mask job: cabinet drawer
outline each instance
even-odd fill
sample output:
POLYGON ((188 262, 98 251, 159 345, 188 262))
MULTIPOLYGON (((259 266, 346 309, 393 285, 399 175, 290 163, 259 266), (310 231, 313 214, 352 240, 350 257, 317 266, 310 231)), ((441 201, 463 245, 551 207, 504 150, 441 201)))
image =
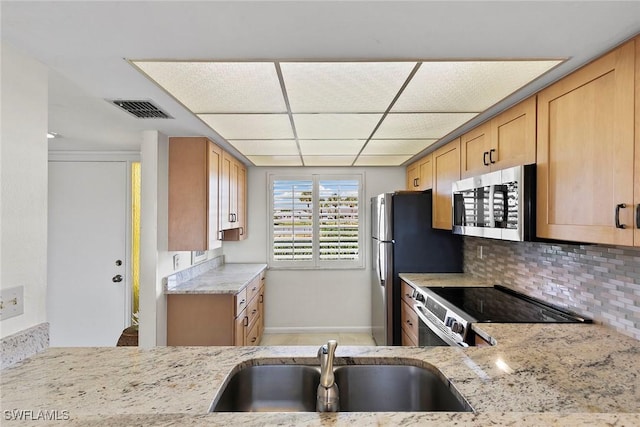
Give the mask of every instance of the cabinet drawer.
POLYGON ((260 344, 260 326, 259 322, 255 322, 253 326, 249 328, 246 338, 245 345, 248 346, 256 346, 260 344))
POLYGON ((239 292, 235 295, 235 316, 238 317, 247 306, 247 291, 245 287, 244 289, 239 292))
POLYGON ((249 303, 258 295, 260 291, 261 283, 260 277, 259 275, 252 279, 251 282, 247 285, 246 289, 247 295, 247 299, 249 303))
POLYGON ((412 286, 407 283, 403 281, 401 281, 401 292, 402 300, 406 302, 408 305, 412 307, 413 303, 412 295, 413 295, 414 290, 413 286, 412 286))
POLYGON ((248 324, 250 328, 251 328, 258 318, 260 314, 259 299, 260 298, 254 298, 249 304, 248 309, 247 307, 246 315, 248 318, 248 324))
POLYGON ((402 303, 401 316, 402 328, 405 332, 414 342, 418 343, 418 317, 413 308, 403 301, 402 303))
POLYGON ((401 336, 402 340, 401 345, 404 346, 418 346, 418 343, 411 338, 405 331, 403 328, 401 336))

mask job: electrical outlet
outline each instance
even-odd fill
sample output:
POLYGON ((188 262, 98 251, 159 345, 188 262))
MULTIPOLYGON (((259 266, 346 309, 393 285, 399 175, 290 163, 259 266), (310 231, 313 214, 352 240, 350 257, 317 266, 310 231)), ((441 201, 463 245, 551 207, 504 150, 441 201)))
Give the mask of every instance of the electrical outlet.
POLYGON ((477 258, 479 259, 483 259, 484 257, 484 252, 482 244, 477 247, 477 258))
POLYGON ((175 254, 173 257, 173 268, 174 270, 178 270, 180 266, 180 256, 179 254, 175 254))
POLYGON ((0 320, 4 320, 9 318, 18 316, 24 313, 24 286, 19 286, 17 287, 9 288, 0 290, 0 320))

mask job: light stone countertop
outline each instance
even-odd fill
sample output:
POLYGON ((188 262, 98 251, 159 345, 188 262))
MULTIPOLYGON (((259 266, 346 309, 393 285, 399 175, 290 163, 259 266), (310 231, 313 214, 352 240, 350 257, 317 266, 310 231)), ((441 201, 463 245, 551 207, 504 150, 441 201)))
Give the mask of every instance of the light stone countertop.
POLYGON ((426 287, 430 286, 434 287, 441 286, 458 286, 463 287, 486 286, 492 286, 495 284, 485 279, 477 278, 468 274, 460 273, 400 273, 400 278, 418 287, 426 287))
POLYGON ((262 413, 206 414, 212 399, 227 377, 241 366, 264 363, 318 364, 317 347, 159 347, 148 349, 128 347, 106 348, 52 348, 0 372, 0 407, 7 425, 11 425, 4 411, 21 410, 67 411, 72 421, 79 425, 169 425, 173 423, 200 425, 399 425, 420 425, 431 422, 441 425, 467 424, 478 425, 588 425, 612 423, 619 425, 640 425, 640 342, 599 325, 536 324, 522 325, 482 324, 497 341, 497 346, 480 348, 430 347, 378 347, 338 346, 336 364, 359 363, 431 365, 440 370, 475 409, 476 413, 349 413, 329 414, 307 413, 262 413))
POLYGON ((240 263, 236 264, 232 263, 227 264, 225 263, 218 267, 207 271, 188 281, 175 286, 168 285, 165 290, 165 294, 235 294, 248 284, 250 281, 267 268, 267 264, 262 264, 240 263))
MULTIPOLYGON (((72 425, 156 426, 169 425, 261 426, 266 425, 298 426, 439 425, 593 426, 597 425, 640 426, 640 342, 601 325, 585 324, 489 324, 478 325, 498 343, 492 347, 384 347, 338 346, 335 364, 407 364, 437 368, 474 409, 476 413, 339 413, 335 414, 299 413, 206 413, 214 396, 231 374, 244 366, 269 363, 318 364, 317 347, 159 347, 148 349, 128 347, 106 348, 52 348, 0 372, 0 407, 5 425, 24 425, 23 421, 13 423, 6 415, 14 410, 32 410, 67 411, 72 425)), ((429 283, 433 275, 405 275, 415 283, 429 283)), ((451 285, 460 285, 459 278, 449 276, 451 285)))

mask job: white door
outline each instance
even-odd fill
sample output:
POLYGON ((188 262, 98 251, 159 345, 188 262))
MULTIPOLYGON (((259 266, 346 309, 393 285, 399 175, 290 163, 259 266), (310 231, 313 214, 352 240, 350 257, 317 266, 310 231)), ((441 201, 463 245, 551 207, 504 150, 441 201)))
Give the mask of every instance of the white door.
POLYGON ((50 346, 115 346, 122 331, 128 324, 127 248, 127 162, 120 161, 92 162, 49 161, 48 249, 48 275, 47 314, 50 325, 50 346))

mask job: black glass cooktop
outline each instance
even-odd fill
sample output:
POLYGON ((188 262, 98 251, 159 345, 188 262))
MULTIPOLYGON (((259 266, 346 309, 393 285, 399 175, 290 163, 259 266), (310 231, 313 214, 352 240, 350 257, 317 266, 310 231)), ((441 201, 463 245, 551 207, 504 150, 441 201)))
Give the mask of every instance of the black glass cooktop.
POLYGON ((537 300, 504 287, 498 285, 494 287, 428 287, 429 290, 481 322, 512 323, 590 323, 591 321, 537 300))

